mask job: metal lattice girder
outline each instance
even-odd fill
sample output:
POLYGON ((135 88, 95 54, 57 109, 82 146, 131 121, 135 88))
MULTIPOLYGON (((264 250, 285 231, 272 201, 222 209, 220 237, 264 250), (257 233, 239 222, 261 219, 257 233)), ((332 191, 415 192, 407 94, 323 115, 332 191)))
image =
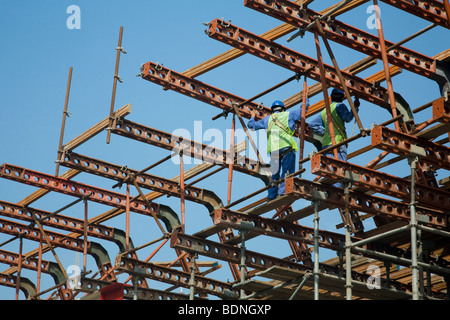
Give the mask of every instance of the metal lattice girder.
MULTIPOLYGON (((87 197, 87 200, 123 209, 126 209, 126 195, 99 188, 85 184, 39 172, 4 163, 1 167, 0 177, 12 180, 61 193, 77 197, 87 197)), ((175 228, 179 225, 175 225, 178 218, 174 212, 167 206, 152 202, 150 207, 147 206, 147 202, 137 199, 130 204, 130 210, 134 212, 150 216, 154 214, 165 223, 167 230, 170 231, 175 228)))
MULTIPOLYGON (((257 35, 219 19, 215 19, 209 25, 208 35, 212 38, 220 41, 275 64, 279 65, 294 72, 303 72, 311 68, 313 69, 304 75, 317 81, 321 80, 319 64, 317 60, 295 51, 272 41, 269 41, 257 35)), ((343 71, 341 71, 349 91, 353 95, 380 106, 385 105, 388 100, 388 90, 380 86, 375 87, 368 81, 343 71)), ((342 88, 337 74, 335 68, 325 63, 326 79, 327 84, 333 87, 342 88)))
MULTIPOLYGON (((296 241, 309 244, 314 244, 314 228, 307 227, 285 221, 266 218, 256 215, 242 213, 222 208, 214 212, 214 224, 233 228, 234 229, 240 229, 242 221, 251 222, 253 226, 250 232, 274 237, 283 239, 296 241)), ((345 239, 344 235, 323 230, 319 230, 320 237, 319 242, 319 246, 335 250, 339 249, 339 242, 345 243, 345 239)))
POLYGON ((379 0, 381 1, 417 16, 430 22, 435 23, 443 27, 450 29, 450 21, 448 16, 447 16, 443 1, 448 1, 446 0, 441 1, 435 0, 379 0))
MULTIPOLYGON (((180 197, 179 185, 178 182, 146 173, 140 173, 136 170, 113 164, 75 153, 66 153, 64 158, 61 162, 61 165, 98 175, 121 182, 128 176, 132 176, 136 183, 141 187, 160 192, 171 196, 180 197)), ((185 186, 185 199, 191 201, 200 203, 206 206, 210 212, 222 207, 222 203, 219 197, 211 191, 191 186, 185 186)))
MULTIPOLYGON (((119 271, 138 276, 175 285, 186 288, 190 288, 190 273, 171 268, 164 267, 153 263, 133 259, 124 255, 118 255, 116 258, 115 269, 119 271)), ((216 296, 223 297, 226 290, 237 293, 232 287, 231 284, 211 279, 195 274, 194 287, 196 291, 201 291, 216 296)))
MULTIPOLYGON (((315 154, 311 160, 311 173, 341 181, 346 180, 359 187, 365 188, 408 201, 411 199, 410 190, 410 181, 406 179, 396 177, 391 175, 336 159, 319 154, 315 154)), ((424 185, 416 184, 416 198, 419 205, 428 206, 441 210, 450 210, 450 192, 445 191, 424 185)))
MULTIPOLYGON (((172 151, 178 151, 183 148, 183 154, 206 162, 224 166, 228 164, 226 156, 228 152, 223 150, 194 141, 159 130, 138 124, 127 120, 124 120, 117 123, 116 127, 112 131, 113 133, 133 139, 172 151)), ((252 160, 244 156, 237 156, 236 163, 232 166, 234 170, 260 178, 267 183, 269 180, 270 170, 259 165, 256 160, 252 160)), ((232 157, 229 158, 231 162, 232 157)))
MULTIPOLYGON (((378 37, 368 32, 359 29, 335 19, 320 21, 325 37, 331 40, 377 58, 381 60, 381 50, 380 41, 378 37)), ((278 0, 274 1, 258 0, 245 0, 245 6, 276 18, 299 28, 304 28, 314 21, 316 17, 320 17, 319 13, 307 8, 294 3, 288 0, 278 0)), ((421 75, 428 77, 435 77, 436 65, 435 59, 398 45, 394 50, 388 52, 388 58, 389 62, 397 66, 421 75)), ((391 42, 385 41, 386 48, 395 44, 391 42)), ((315 32, 317 28, 310 28, 308 31, 315 32)))
MULTIPOLYGON (((42 237, 40 230, 31 226, 17 223, 3 219, 0 219, 0 232, 3 233, 16 236, 21 236, 27 239, 38 242, 41 241, 42 237)), ((106 277, 106 280, 114 280, 115 276, 112 272, 112 266, 107 251, 99 244, 88 240, 87 245, 88 254, 92 255, 96 262, 101 274, 106 277)), ((67 235, 46 230, 45 232, 52 246, 59 247, 79 252, 84 252, 84 243, 83 239, 74 238, 67 235)))
POLYGON ((372 140, 371 145, 374 147, 401 155, 407 156, 416 153, 421 153, 420 160, 426 163, 432 164, 440 168, 444 168, 450 171, 450 148, 433 142, 403 133, 395 131, 385 127, 378 126, 372 129, 372 140))
MULTIPOLYGON (((343 209, 348 205, 348 209, 371 214, 382 216, 401 221, 410 221, 410 209, 407 204, 393 200, 370 195, 356 190, 349 190, 348 203, 345 202, 344 193, 343 189, 336 187, 295 177, 287 177, 285 185, 285 190, 286 194, 292 194, 299 198, 313 201, 317 200, 328 203, 333 206, 343 209)), ((421 215, 428 217, 428 222, 423 223, 431 227, 438 228, 447 228, 449 216, 440 210, 432 210, 418 206, 416 212, 421 215)))
MULTIPOLYGON (((171 247, 177 249, 189 252, 193 252, 202 255, 221 260, 236 264, 240 264, 241 248, 216 242, 178 232, 173 232, 171 239, 171 247)), ((262 270, 270 267, 274 265, 301 270, 310 270, 304 265, 290 261, 277 258, 252 251, 246 250, 246 266, 262 270)))

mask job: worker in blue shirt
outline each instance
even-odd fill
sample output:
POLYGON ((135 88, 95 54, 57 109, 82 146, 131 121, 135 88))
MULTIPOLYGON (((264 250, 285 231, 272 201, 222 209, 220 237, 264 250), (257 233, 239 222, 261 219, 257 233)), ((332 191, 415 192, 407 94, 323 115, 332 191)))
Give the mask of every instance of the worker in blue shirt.
MULTIPOLYGON (((338 143, 347 139, 345 124, 353 120, 355 115, 342 103, 345 97, 344 92, 338 89, 333 89, 331 93, 331 104, 330 106, 334 131, 335 137, 335 142, 338 143)), ((322 141, 322 150, 332 146, 332 142, 326 115, 326 109, 323 109, 321 113, 312 120, 308 125, 314 132, 323 136, 322 141)), ((347 161, 347 145, 342 145, 338 151, 338 157, 340 160, 347 161)), ((360 101, 355 97, 354 105, 357 112, 359 111, 360 101)), ((325 154, 328 156, 333 156, 333 150, 325 154)))
MULTIPOLYGON (((296 127, 296 123, 301 119, 301 108, 291 111, 287 111, 282 101, 277 100, 273 102, 271 107, 272 113, 264 118, 256 121, 255 118, 256 110, 252 110, 252 116, 248 123, 248 129, 255 130, 265 129, 267 132, 267 138, 268 142, 267 151, 271 158, 271 165, 272 181, 276 181, 290 173, 295 173, 295 153, 298 149, 297 143, 293 137, 296 127)), ((271 201, 277 197, 285 194, 285 185, 284 181, 277 186, 273 186, 268 189, 267 201, 271 201)), ((306 101, 306 113, 309 106, 309 100, 306 101)))

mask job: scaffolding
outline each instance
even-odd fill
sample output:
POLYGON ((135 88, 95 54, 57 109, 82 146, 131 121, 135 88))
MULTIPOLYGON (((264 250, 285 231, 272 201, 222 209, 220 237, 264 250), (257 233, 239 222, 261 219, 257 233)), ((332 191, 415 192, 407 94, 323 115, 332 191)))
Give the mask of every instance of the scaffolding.
POLYGON ((449 176, 437 181, 435 171, 450 170, 450 148, 446 146, 450 137, 450 104, 448 100, 450 67, 450 49, 432 58, 409 49, 403 44, 435 27, 450 29, 450 6, 446 0, 408 1, 380 1, 432 22, 430 26, 395 44, 385 40, 381 20, 377 15, 378 37, 338 20, 339 15, 355 8, 369 0, 344 0, 320 12, 312 11, 313 1, 263 0, 246 0, 244 6, 284 22, 280 26, 260 36, 219 18, 207 23, 207 36, 234 48, 184 72, 177 72, 151 60, 143 64, 139 76, 144 80, 206 103, 221 110, 213 120, 232 114, 231 146, 223 150, 129 120, 131 104, 114 110, 120 57, 127 52, 122 48, 123 27, 120 28, 111 105, 108 116, 74 139, 63 144, 72 73, 70 68, 57 156, 55 176, 6 163, 1 166, 0 177, 40 188, 18 203, 0 200, 0 232, 12 238, 0 244, 0 263, 11 265, 1 273, 1 285, 16 288, 16 300, 21 289, 27 299, 38 300, 50 292, 50 299, 68 300, 79 299, 191 300, 223 299, 242 300, 278 299, 341 300, 448 300, 450 280, 450 230, 449 221, 450 205, 449 176), (264 162, 243 119, 261 119, 271 114, 271 109, 253 101, 291 81, 303 79, 303 90, 284 100, 287 110, 298 104, 305 106, 306 98, 322 93, 325 99, 310 106, 294 134, 300 143, 299 170, 273 182, 268 164, 264 162), (251 98, 246 99, 199 81, 196 77, 245 54, 250 54, 291 71, 291 77, 251 98), (113 134, 169 151, 169 155, 142 169, 133 169, 77 153, 75 149, 105 130, 108 144, 113 134), (331 119, 328 89, 342 88, 360 132, 337 144, 331 127, 332 147, 321 149, 322 137, 309 128, 307 119, 325 109, 327 117, 331 119), (393 90, 392 78, 405 69, 437 83, 441 96, 412 110, 403 98, 393 90), (352 96, 374 104, 389 111, 391 117, 369 129, 364 127, 355 108, 352 96), (209 227, 192 234, 186 233, 186 200, 206 206, 212 221, 209 227), (293 254, 282 258, 247 249, 246 242, 269 236, 287 243, 293 254), (293 32, 289 42, 308 32, 314 33, 318 58, 312 58, 274 41, 293 32), (133 247, 130 220, 132 214, 146 215, 155 222, 156 229, 149 231, 149 243, 133 247), (232 201, 233 171, 263 181, 266 186, 232 201), (347 68, 341 70, 328 42, 333 41, 369 56, 347 68), (69 277, 54 248, 64 248, 83 255, 83 267, 77 278, 69 277), (227 200, 226 204, 211 190, 200 188, 195 185, 223 170, 228 170, 227 200), (77 199, 52 213, 31 206, 36 200, 55 193, 68 195, 77 199), (343 233, 319 228, 321 212, 334 209, 341 214, 343 233), (152 169, 177 156, 180 161, 179 175, 171 179, 147 173, 152 169), (112 180, 115 184, 110 190, 77 181, 76 175, 86 173, 112 180), (337 149, 364 137, 371 143, 349 154, 348 161, 338 160, 337 149), (410 168, 410 176, 400 177, 385 173, 381 169, 405 160, 410 168), (285 182, 285 195, 268 202, 264 196, 268 189, 285 182), (380 154, 368 164, 354 164, 352 158, 372 150, 380 150, 380 154), (84 205, 84 220, 60 214, 81 201, 84 205), (383 70, 366 79, 356 75, 373 65, 376 59, 383 61, 383 70), (88 206, 90 202, 110 206, 111 210, 89 219, 88 206), (155 200, 163 195, 180 199, 180 212, 155 200), (215 279, 214 272, 223 267, 216 260, 227 263, 233 279, 215 279), (177 257, 174 261, 156 261, 152 258, 161 250, 173 250, 177 257), (242 125, 249 142, 235 143, 236 119, 242 125), (41 273, 50 274, 56 282, 54 286, 40 290, 41 273), (125 230, 109 227, 108 220, 121 215, 125 217, 125 230), (421 123, 415 123, 414 114, 431 108, 432 118, 421 123), (24 254, 21 243, 25 239, 39 243, 38 249, 24 254), (92 240, 113 242, 119 246, 119 253, 107 252, 101 243, 92 240), (184 157, 198 159, 203 162, 188 170, 184 169, 184 157), (153 245, 158 246, 146 259, 138 258, 138 251, 153 245), (13 241, 20 241, 19 252, 8 252, 1 247, 13 241), (20 274, 24 268, 37 272, 37 284, 20 274), (336 258, 321 261, 320 248, 336 252, 336 258), (85 267, 88 254, 94 258, 98 268, 93 273, 85 267), (317 178, 312 181, 302 178, 308 163, 317 178), (334 65, 323 63, 320 39, 334 65), (304 143, 312 143, 318 151, 304 156, 304 143), (151 288, 149 280, 170 286, 166 290, 151 288), (376 227, 366 231, 364 222, 372 218, 376 227), (257 160, 241 154, 250 148, 255 152, 257 160), (54 261, 43 260, 43 252, 52 252, 54 261), (305 200, 311 204, 294 210, 299 200, 305 200), (190 294, 174 293, 176 288, 187 288, 190 294), (302 225, 303 219, 312 219, 314 227, 302 225), (124 194, 111 189, 126 186, 124 194), (241 208, 240 203, 259 198, 241 208), (318 82, 307 87, 307 78, 318 82), (118 281, 118 275, 126 275, 126 281, 118 281), (387 155, 396 155, 392 159, 382 162, 387 155), (61 166, 69 169, 60 175, 61 166), (216 261, 202 261, 203 256, 216 261), (131 196, 132 187, 138 194, 131 196), (387 89, 380 85, 385 80, 387 89))

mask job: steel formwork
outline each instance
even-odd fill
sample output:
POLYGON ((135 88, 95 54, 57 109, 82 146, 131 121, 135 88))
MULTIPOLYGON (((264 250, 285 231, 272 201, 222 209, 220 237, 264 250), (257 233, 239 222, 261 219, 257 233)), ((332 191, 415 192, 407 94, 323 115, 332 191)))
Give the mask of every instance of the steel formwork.
MULTIPOLYGON (((114 104, 120 55, 125 52, 122 47, 122 27, 119 35, 110 114, 106 118, 66 144, 62 145, 72 69, 70 71, 55 176, 5 162, 0 168, 0 178, 40 188, 18 203, 0 199, 0 232, 12 238, 0 245, 0 263, 11 266, 1 273, 0 285, 16 288, 16 300, 20 289, 30 299, 40 300, 49 292, 49 299, 100 299, 109 288, 125 299, 159 300, 220 299, 250 300, 267 299, 329 299, 334 300, 425 299, 448 300, 450 280, 450 223, 450 194, 448 174, 450 167, 450 104, 449 99, 450 51, 431 58, 407 48, 404 43, 383 42, 382 27, 377 37, 337 19, 339 15, 367 2, 363 0, 342 1, 321 12, 313 11, 314 1, 264 0, 244 0, 246 7, 285 23, 260 36, 221 19, 215 19, 208 23, 205 31, 208 37, 233 47, 224 55, 220 55, 184 72, 178 72, 151 61, 143 63, 139 75, 142 79, 220 109, 220 114, 214 118, 231 115, 242 123, 251 145, 233 143, 226 151, 129 120, 131 105, 114 110, 114 104), (361 129, 359 134, 329 148, 300 157, 298 171, 278 181, 272 181, 268 164, 243 155, 243 151, 252 148, 259 155, 242 119, 262 118, 272 113, 269 108, 194 78, 245 54, 249 54, 293 72, 295 76, 261 94, 274 90, 290 81, 305 78, 304 90, 285 100, 288 109, 314 95, 324 93, 324 99, 310 107, 304 125, 299 124, 295 135, 301 142, 321 146, 321 138, 308 127, 308 119, 324 109, 329 110, 327 91, 330 87, 341 88, 349 94, 389 111, 391 115, 383 124, 361 129), (107 143, 115 135, 172 152, 167 157, 142 170, 108 162, 75 152, 78 147, 102 131, 108 131, 107 143), (296 31, 289 41, 308 32, 314 33, 316 40, 333 41, 370 56, 351 67, 339 70, 335 60, 333 65, 324 64, 320 53, 316 59, 277 43, 276 39, 296 31), (390 85, 399 67, 436 83, 441 94, 427 104, 413 109, 390 85), (185 211, 186 200, 205 206, 209 214, 208 227, 193 234, 186 234, 185 224, 190 218, 185 211), (148 231, 148 243, 134 248, 130 222, 131 214, 141 214, 156 222, 155 230, 148 231), (287 257, 278 257, 247 249, 246 243, 268 237, 286 244, 293 253, 287 257), (54 251, 56 247, 84 254, 84 271, 73 281, 54 251), (194 185, 222 170, 228 170, 228 198, 225 204, 215 192, 194 185), (266 186, 250 192, 231 202, 230 193, 233 183, 233 172, 239 172, 251 183, 257 178, 266 186), (51 213, 31 206, 37 199, 62 193, 76 200, 60 210, 51 213), (146 172, 174 157, 180 157, 180 175, 173 178, 146 172), (332 154, 343 144, 350 145, 365 135, 372 140, 364 147, 349 154, 348 161, 337 160, 332 154), (326 209, 338 211, 343 221, 335 230, 319 229, 319 215, 326 209), (126 186, 126 193, 97 187, 83 182, 81 173, 106 178, 116 183, 111 188, 126 186), (25 239, 39 243, 39 249, 26 253, 3 250, 1 246, 11 241, 25 239), (42 288, 20 274, 22 269, 51 275, 56 284, 49 288, 42 288), (383 169, 401 161, 407 162, 412 174, 406 177, 385 173, 383 169), (286 186, 285 195, 269 202, 264 198, 265 190, 283 181, 286 186), (383 70, 367 79, 356 74, 371 65, 375 58, 384 61, 383 70), (85 203, 85 218, 80 220, 60 213, 79 202, 85 203), (180 212, 158 202, 153 201, 162 196, 173 197, 180 200, 180 212), (108 211, 88 219, 87 203, 94 203, 108 207, 108 211), (381 152, 372 162, 361 164, 354 158, 373 149, 381 152), (159 250, 173 251, 177 257, 174 261, 158 261, 153 258, 159 250), (223 268, 216 260, 226 262, 233 279, 216 278, 214 271, 223 268), (118 215, 126 218, 125 231, 108 226, 107 222, 118 215), (415 123, 414 114, 430 108, 433 117, 421 123, 415 123), (203 163, 184 171, 183 157, 198 159, 203 163), (139 251, 153 244, 159 245, 147 258, 138 258, 139 251), (319 248, 335 252, 336 258, 320 261, 319 248), (86 255, 94 257, 98 270, 86 271, 86 255), (106 250, 100 241, 112 242, 119 247, 118 253, 106 250), (308 164, 316 179, 312 181, 301 177, 308 164), (303 226, 303 221, 313 215, 314 227, 303 226), (43 253, 52 251, 54 262, 43 259, 43 253), (188 288, 189 294, 170 292, 177 288, 188 288), (365 222, 372 218, 376 226, 368 230, 365 222), (164 290, 152 287, 154 282, 169 286, 164 290), (261 198, 240 208, 240 204, 256 197, 261 198), (306 88, 306 78, 318 82, 306 88), (437 181, 437 172, 448 175, 437 181), (130 186, 139 194, 131 197, 130 186), (385 80, 388 85, 385 89, 379 83, 385 80), (121 282, 118 275, 126 275, 126 280, 121 282), (381 162, 389 154, 396 157, 381 162), (62 166, 69 170, 59 175, 62 166)), ((450 29, 450 6, 447 1, 381 1, 433 23, 433 27, 450 29)))

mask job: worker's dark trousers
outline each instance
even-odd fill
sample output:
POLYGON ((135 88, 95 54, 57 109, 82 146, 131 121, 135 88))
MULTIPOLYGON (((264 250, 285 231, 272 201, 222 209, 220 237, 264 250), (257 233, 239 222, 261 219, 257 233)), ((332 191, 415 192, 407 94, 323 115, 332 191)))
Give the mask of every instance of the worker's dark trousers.
MULTIPOLYGON (((283 155, 287 150, 291 147, 286 147, 276 151, 271 152, 271 163, 272 177, 272 181, 276 181, 280 179, 280 178, 284 178, 287 173, 291 173, 291 174, 295 172, 295 151, 293 150, 284 155, 283 155), (282 155, 281 159, 280 161, 280 155, 282 155)), ((268 189, 268 200, 273 200, 279 195, 285 195, 285 183, 284 181, 278 185, 268 189)))

